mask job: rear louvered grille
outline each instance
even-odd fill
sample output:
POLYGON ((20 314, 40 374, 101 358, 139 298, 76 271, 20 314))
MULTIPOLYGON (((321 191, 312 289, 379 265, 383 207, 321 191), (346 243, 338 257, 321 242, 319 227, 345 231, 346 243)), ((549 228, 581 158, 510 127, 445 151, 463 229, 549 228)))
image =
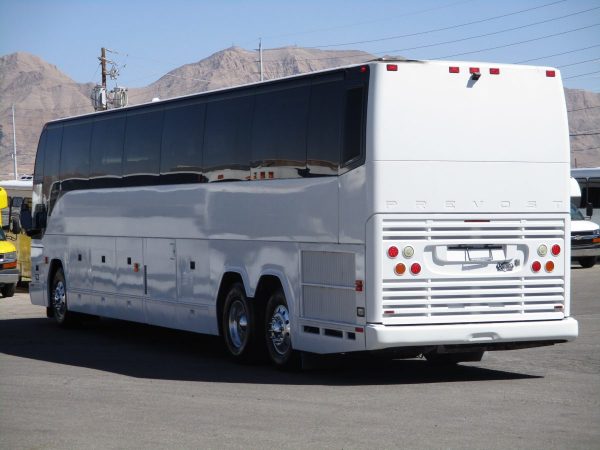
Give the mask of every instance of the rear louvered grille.
POLYGON ((477 321, 498 320, 499 316, 518 315, 524 320, 529 320, 528 314, 541 314, 561 315, 564 304, 564 282, 561 278, 543 279, 511 278, 500 280, 495 279, 481 280, 433 280, 421 282, 399 282, 395 280, 383 280, 383 303, 384 317, 388 319, 404 320, 411 323, 438 322, 454 322, 459 321, 470 322, 478 316, 477 321))
POLYGON ((380 290, 383 324, 464 323, 502 321, 558 319, 564 317, 565 299, 565 278, 561 272, 532 276, 526 261, 527 255, 534 255, 539 242, 564 242, 565 224, 564 219, 495 219, 487 221, 471 221, 464 219, 441 219, 407 220, 386 218, 380 221, 384 249, 391 245, 403 245, 408 242, 423 253, 415 257, 429 269, 418 277, 407 276, 395 277, 391 268, 394 263, 384 256, 380 290), (461 271, 461 263, 443 261, 435 257, 435 248, 458 248, 472 245, 508 245, 526 249, 521 254, 520 266, 512 273, 497 272, 495 263, 481 263, 481 268, 461 271))

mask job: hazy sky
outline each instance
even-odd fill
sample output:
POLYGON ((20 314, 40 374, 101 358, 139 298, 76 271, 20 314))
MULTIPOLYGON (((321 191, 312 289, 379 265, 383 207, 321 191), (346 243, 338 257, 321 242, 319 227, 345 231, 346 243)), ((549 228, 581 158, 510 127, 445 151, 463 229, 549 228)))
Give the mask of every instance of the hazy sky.
POLYGON ((53 64, 78 82, 99 81, 98 58, 102 45, 119 52, 108 56, 125 65, 118 83, 128 87, 145 86, 176 67, 202 59, 233 44, 248 49, 257 49, 259 36, 263 38, 263 47, 267 49, 291 45, 329 49, 356 49, 370 52, 378 56, 393 54, 415 59, 451 59, 510 63, 536 59, 527 63, 560 67, 566 87, 600 91, 600 0, 369 0, 225 1, 171 0, 167 1, 135 0, 0 0, 0 55, 21 51, 30 52, 53 64))

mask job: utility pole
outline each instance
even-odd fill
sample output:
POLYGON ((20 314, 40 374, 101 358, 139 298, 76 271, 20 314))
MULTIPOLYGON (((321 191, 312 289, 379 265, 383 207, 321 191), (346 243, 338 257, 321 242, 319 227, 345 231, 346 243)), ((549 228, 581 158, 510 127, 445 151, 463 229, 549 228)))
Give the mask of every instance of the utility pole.
POLYGON ((18 179, 17 164, 16 138, 15 112, 15 107, 13 102, 12 107, 12 113, 13 135, 13 156, 12 154, 13 161, 14 179, 16 180, 18 179))
POLYGON ((263 80, 263 66, 262 47, 262 38, 259 38, 259 58, 260 78, 261 83, 263 80))
POLYGON ((101 53, 100 62, 101 60, 102 86, 105 90, 107 86, 106 83, 106 78, 107 74, 106 65, 106 48, 102 47, 101 49, 101 53))

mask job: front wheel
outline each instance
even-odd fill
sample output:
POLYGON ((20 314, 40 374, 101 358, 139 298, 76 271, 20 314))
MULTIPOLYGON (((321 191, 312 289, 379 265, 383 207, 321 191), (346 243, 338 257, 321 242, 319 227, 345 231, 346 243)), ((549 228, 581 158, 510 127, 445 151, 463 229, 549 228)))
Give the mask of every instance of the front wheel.
POLYGON ((50 302, 51 300, 52 315, 59 326, 63 327, 67 327, 75 324, 77 314, 68 310, 66 283, 64 273, 62 268, 59 268, 54 275, 52 282, 51 295, 50 302))
POLYGON ((293 350, 291 336, 291 319, 287 303, 284 295, 281 290, 277 290, 271 296, 268 301, 266 308, 266 343, 270 359, 278 368, 287 369, 297 369, 300 365, 300 356, 298 352, 293 350))
POLYGON ((594 256, 588 257, 582 257, 578 259, 580 265, 584 268, 590 268, 594 266, 596 262, 596 257, 594 256))
POLYGON ((6 284, 2 286, 1 290, 2 296, 6 298, 9 297, 13 297, 15 293, 16 289, 16 284, 12 283, 13 284, 6 284))

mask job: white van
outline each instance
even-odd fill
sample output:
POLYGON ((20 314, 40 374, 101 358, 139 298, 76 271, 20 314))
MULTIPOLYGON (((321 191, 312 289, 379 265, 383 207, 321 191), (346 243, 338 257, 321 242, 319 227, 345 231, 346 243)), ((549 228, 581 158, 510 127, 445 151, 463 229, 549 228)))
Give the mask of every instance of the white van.
POLYGON ((589 268, 594 266, 600 254, 600 226, 592 221, 585 219, 578 207, 581 197, 581 190, 576 178, 571 178, 571 259, 577 261, 583 268, 589 268))

